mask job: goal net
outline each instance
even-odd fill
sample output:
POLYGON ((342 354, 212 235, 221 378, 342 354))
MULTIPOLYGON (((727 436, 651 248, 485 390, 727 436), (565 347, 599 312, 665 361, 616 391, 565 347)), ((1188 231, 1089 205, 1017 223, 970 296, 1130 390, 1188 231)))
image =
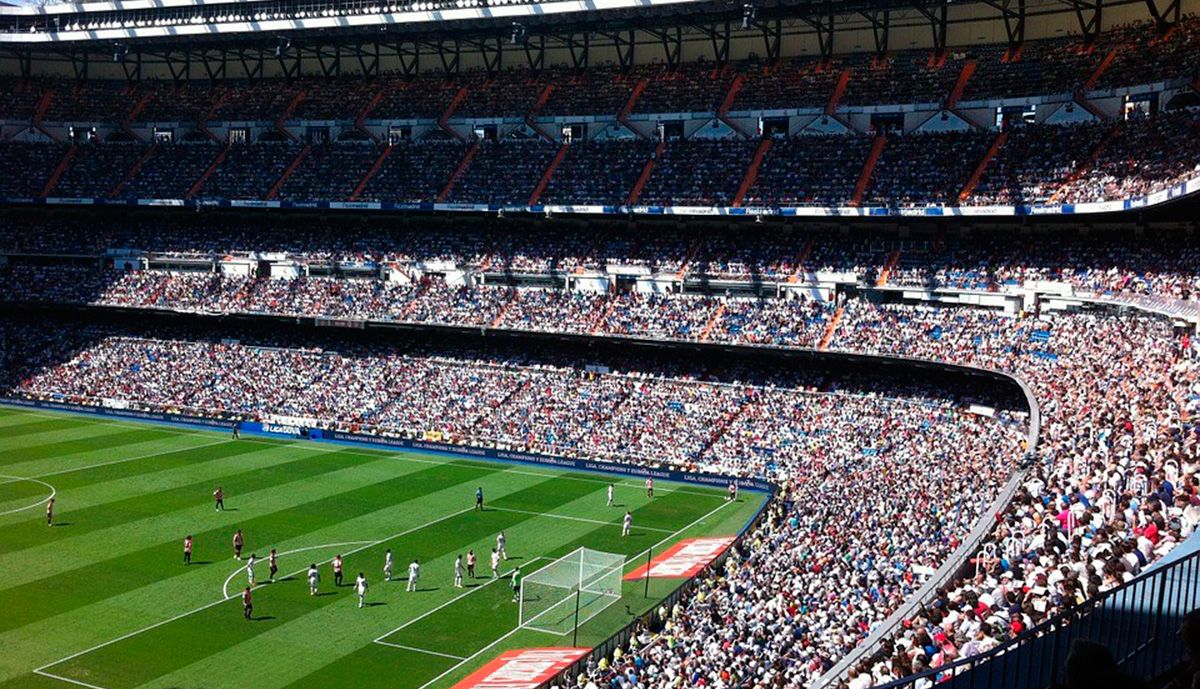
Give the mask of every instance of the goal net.
POLYGON ((578 624, 581 625, 620 599, 625 557, 621 555, 581 548, 537 570, 522 580, 520 594, 520 627, 561 635, 570 632, 576 624, 576 611, 578 607, 578 624))

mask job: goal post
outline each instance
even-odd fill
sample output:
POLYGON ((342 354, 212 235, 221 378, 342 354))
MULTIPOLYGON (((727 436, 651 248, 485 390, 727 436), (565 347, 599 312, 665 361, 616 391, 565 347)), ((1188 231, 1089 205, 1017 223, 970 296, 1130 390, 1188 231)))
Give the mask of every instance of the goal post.
POLYGON ((620 600, 625 559, 623 555, 580 548, 529 574, 521 582, 519 620, 519 627, 560 635, 566 634, 620 600))

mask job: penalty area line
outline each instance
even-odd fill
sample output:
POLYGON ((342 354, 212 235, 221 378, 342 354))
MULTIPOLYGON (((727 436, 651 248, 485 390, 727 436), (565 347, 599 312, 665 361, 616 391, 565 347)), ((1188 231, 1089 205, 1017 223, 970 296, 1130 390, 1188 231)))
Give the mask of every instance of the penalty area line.
MULTIPOLYGON (((534 631, 543 631, 525 627, 518 626, 511 630, 419 687, 417 689, 428 689, 433 685, 490 649, 504 641, 523 629, 530 629, 534 631)), ((701 522, 705 520, 732 503, 725 501, 715 508, 692 522, 667 536, 654 545, 653 549, 658 547, 690 529, 701 522)), ((632 558, 627 558, 627 563, 630 559, 637 560, 652 549, 647 549, 632 558)), ((549 632, 544 633, 550 633, 557 637, 562 635, 549 632)))
POLYGON ((47 672, 41 669, 35 669, 33 673, 44 677, 88 688, 89 689, 107 689, 98 685, 97 685, 66 677, 47 672))
MULTIPOLYGON (((493 506, 486 509, 514 513, 531 515, 555 519, 566 520, 608 526, 621 527, 623 523, 551 513, 547 513, 511 508, 497 507, 493 506)), ((649 531, 653 531, 663 533, 671 533, 671 531, 663 528, 644 526, 638 526, 637 528, 649 531)))
MULTIPOLYGON (((510 577, 515 568, 502 573, 499 577, 492 578, 482 584, 460 594, 426 612, 383 634, 372 641, 376 643, 393 646, 400 646, 393 643, 383 641, 388 637, 437 612, 466 597, 492 584, 510 577)), ((541 556, 528 559, 527 564, 548 559, 548 557, 541 556)))
POLYGON ((457 660, 466 660, 463 656, 456 655, 414 647, 403 645, 385 641, 375 640, 374 643, 385 646, 430 655, 457 660))
MULTIPOLYGON (((173 622, 228 602, 231 598, 221 598, 204 605, 141 628, 35 668, 33 673, 95 689, 105 689, 99 687, 46 672, 47 669, 62 664, 173 622)), ((375 541, 363 542, 365 544, 347 551, 345 555, 351 555, 356 553, 473 511, 473 507, 465 508, 375 541)), ((283 578, 298 576, 308 570, 306 566, 287 574, 283 578)), ((271 584, 264 582, 251 588, 257 590, 271 584)), ((328 563, 332 558, 320 561, 320 565, 328 563)))

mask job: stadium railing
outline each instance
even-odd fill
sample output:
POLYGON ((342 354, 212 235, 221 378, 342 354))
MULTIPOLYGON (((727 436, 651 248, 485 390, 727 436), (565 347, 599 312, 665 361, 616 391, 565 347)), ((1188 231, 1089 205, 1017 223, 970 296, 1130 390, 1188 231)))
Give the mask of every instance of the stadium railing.
POLYGON ((883 685, 875 689, 904 689, 929 686, 931 682, 944 689, 1040 689, 1065 682, 1064 666, 1072 643, 1080 638, 1108 646, 1123 673, 1144 679, 1158 678, 1186 659, 1187 651, 1177 632, 1184 615, 1200 606, 1200 550, 1175 561, 1152 570, 1138 578, 1057 615, 1046 622, 987 652, 883 685))

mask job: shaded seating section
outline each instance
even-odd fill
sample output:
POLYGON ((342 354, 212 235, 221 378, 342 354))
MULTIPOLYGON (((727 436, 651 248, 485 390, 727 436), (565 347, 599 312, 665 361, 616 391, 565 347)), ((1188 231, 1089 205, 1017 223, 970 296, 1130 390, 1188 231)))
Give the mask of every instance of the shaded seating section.
POLYGON ((639 205, 709 206, 714 205, 730 205, 758 143, 753 141, 692 139, 669 142, 666 147, 639 199, 639 205))
POLYGON ((957 205, 959 193, 995 138, 995 133, 986 131, 967 131, 930 134, 912 133, 890 138, 875 168, 864 202, 869 205, 900 206, 921 204, 942 205, 957 205))
POLYGON ((218 146, 208 143, 178 143, 174 144, 159 144, 152 154, 118 194, 122 198, 161 198, 182 199, 213 162, 220 150, 218 146))
POLYGON ((749 190, 743 205, 792 206, 846 206, 853 195, 857 181, 872 144, 872 137, 857 135, 806 135, 802 134, 775 141, 765 155, 754 185, 749 190))
POLYGON ((454 202, 488 204, 510 204, 525 205, 560 146, 540 139, 507 139, 502 141, 486 141, 481 143, 479 151, 470 165, 454 187, 449 200, 454 202))
POLYGON ((648 160, 653 156, 656 143, 640 140, 581 142, 571 144, 540 200, 543 204, 595 204, 624 205, 648 160))

